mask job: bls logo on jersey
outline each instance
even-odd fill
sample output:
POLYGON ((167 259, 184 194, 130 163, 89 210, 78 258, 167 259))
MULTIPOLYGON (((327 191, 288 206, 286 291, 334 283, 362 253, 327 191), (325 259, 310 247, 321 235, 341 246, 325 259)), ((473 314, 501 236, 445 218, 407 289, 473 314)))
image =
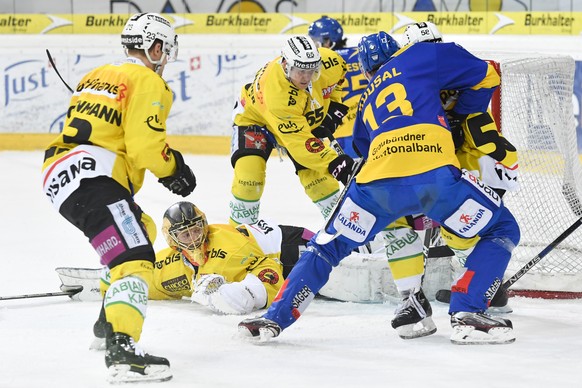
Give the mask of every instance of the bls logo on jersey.
POLYGON ((47 79, 48 68, 42 66, 46 62, 39 60, 27 60, 14 63, 5 67, 4 82, 5 97, 4 106, 8 106, 13 101, 26 101, 35 98, 45 96, 44 90, 49 86, 47 79))
POLYGON ((328 69, 334 66, 340 65, 339 64, 339 62, 337 58, 329 58, 329 60, 322 60, 323 65, 325 69, 328 69))
POLYGON ((218 258, 223 259, 226 257, 227 253, 227 252, 219 248, 218 250, 217 250, 213 248, 208 252, 208 257, 211 258, 218 258))

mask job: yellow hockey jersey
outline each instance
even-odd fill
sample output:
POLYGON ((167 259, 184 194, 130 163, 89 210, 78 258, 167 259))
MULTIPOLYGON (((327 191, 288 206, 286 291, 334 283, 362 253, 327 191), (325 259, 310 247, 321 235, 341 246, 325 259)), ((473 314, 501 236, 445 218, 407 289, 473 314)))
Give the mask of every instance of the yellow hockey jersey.
POLYGON ((191 296, 193 291, 192 278, 195 273, 197 278, 207 274, 218 274, 223 276, 227 282, 241 282, 249 272, 253 274, 264 284, 267 294, 267 307, 271 304, 275 296, 283 284, 283 266, 280 261, 281 234, 273 230, 271 234, 259 230, 257 225, 241 225, 234 227, 228 224, 211 224, 209 228, 209 232, 205 249, 206 263, 195 269, 180 253, 170 248, 163 249, 157 253, 154 268, 154 284, 150 285, 149 294, 150 299, 156 300, 169 299, 178 299, 191 296))
MULTIPOLYGON (((130 57, 120 62, 101 66, 87 73, 79 83, 71 100, 63 130, 47 148, 42 171, 58 160, 63 160, 71 150, 80 145, 91 146, 111 151, 111 170, 108 174, 132 193, 138 192, 144 182, 145 170, 149 170, 158 178, 171 176, 177 167, 166 142, 166 121, 172 105, 173 97, 171 90, 163 79, 138 59, 130 57)), ((58 183, 58 179, 53 182, 53 190, 44 188, 49 197, 59 188, 54 185, 58 183)))
POLYGON ((346 71, 346 64, 343 58, 333 51, 325 48, 319 48, 322 60, 322 67, 321 76, 305 90, 298 89, 286 78, 281 63, 281 56, 275 59, 267 64, 257 72, 252 83, 245 85, 242 90, 240 100, 243 110, 235 112, 234 124, 240 126, 258 125, 267 128, 274 137, 279 145, 287 149, 294 159, 300 164, 313 170, 320 171, 327 171, 328 164, 338 156, 330 147, 312 135, 311 131, 320 125, 325 117, 331 100, 341 103, 341 87, 346 71))

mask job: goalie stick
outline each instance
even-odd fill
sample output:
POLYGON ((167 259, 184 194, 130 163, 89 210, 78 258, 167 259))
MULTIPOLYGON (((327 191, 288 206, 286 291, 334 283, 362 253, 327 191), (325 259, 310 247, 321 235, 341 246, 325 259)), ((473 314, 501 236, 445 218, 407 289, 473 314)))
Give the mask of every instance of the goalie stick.
POLYGON ((67 286, 67 288, 60 292, 52 292, 31 294, 27 294, 10 296, 0 297, 0 301, 7 300, 21 299, 36 298, 46 297, 61 296, 68 296, 70 297, 79 293, 83 290, 83 286, 67 286))

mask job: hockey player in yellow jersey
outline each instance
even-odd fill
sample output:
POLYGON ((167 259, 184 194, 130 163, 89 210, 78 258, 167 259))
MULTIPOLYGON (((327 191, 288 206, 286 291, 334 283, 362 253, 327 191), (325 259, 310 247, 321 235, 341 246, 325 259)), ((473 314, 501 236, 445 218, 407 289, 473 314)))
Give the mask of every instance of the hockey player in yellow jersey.
POLYGON ((231 155, 231 162, 234 168, 234 177, 232 183, 230 209, 230 222, 235 225, 244 223, 253 224, 259 219, 260 200, 264 188, 266 172, 266 163, 273 148, 284 148, 295 165, 297 175, 308 196, 326 218, 337 201, 339 189, 338 181, 346 182, 353 165, 352 157, 340 155, 320 138, 328 137, 340 123, 348 108, 341 103, 341 87, 346 70, 345 61, 334 51, 324 48, 317 48, 311 37, 295 36, 288 39, 283 46, 281 56, 274 59, 258 71, 253 81, 243 87, 233 113, 234 120, 231 155))
POLYGON ((166 121, 172 105, 172 92, 161 76, 167 62, 176 60, 178 48, 177 37, 169 21, 160 15, 151 12, 130 16, 121 36, 121 42, 128 57, 116 63, 103 65, 87 73, 78 84, 71 100, 63 130, 49 146, 45 152, 42 176, 43 191, 59 213, 84 233, 100 257, 100 262, 111 269, 111 286, 105 296, 104 303, 109 329, 107 335, 105 360, 112 382, 143 381, 163 381, 172 378, 167 359, 135 351, 135 344, 140 338, 147 307, 148 288, 151 287, 155 254, 152 244, 156 236, 156 229, 152 219, 143 212, 133 199, 142 186, 146 170, 152 172, 162 184, 175 194, 186 196, 192 192, 196 185, 195 177, 179 152, 169 147, 166 141, 166 121))
MULTIPOLYGON (((302 227, 281 225, 262 220, 252 225, 242 224, 235 227, 229 224, 208 224, 205 214, 195 205, 185 200, 171 205, 164 214, 162 233, 169 246, 157 252, 154 267, 153 286, 149 288, 149 298, 153 300, 172 300, 192 297, 192 301, 199 303, 220 314, 244 314, 270 306, 284 279, 294 265, 309 239, 313 236, 313 232, 302 227)), ((110 287, 110 274, 105 270, 99 282, 102 294, 110 287)))

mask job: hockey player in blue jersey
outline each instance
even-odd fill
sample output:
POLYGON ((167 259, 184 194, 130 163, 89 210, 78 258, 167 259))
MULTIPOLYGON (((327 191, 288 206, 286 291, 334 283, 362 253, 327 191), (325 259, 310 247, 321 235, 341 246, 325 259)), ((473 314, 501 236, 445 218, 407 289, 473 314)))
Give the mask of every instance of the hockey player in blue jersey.
MULTIPOLYGON (((416 231, 425 230, 430 235, 430 229, 436 225, 422 213, 399 218, 384 229, 369 243, 359 249, 360 253, 374 253, 384 251, 393 280, 402 301, 390 323, 402 339, 410 339, 433 334, 437 329, 432 319, 432 308, 421 287, 425 269, 424 241, 416 231)), ((324 15, 308 27, 309 36, 318 44, 336 51, 346 62, 347 70, 342 88, 342 102, 348 109, 342 123, 335 131, 334 135, 343 150, 355 160, 360 157, 352 146, 353 140, 352 134, 359 101, 368 84, 368 80, 360 68, 357 47, 345 47, 347 39, 343 37, 343 29, 337 20, 324 15)), ((362 255, 363 260, 367 260, 367 256, 362 255)))
POLYGON ((486 315, 485 311, 493 295, 500 285, 512 251, 519 242, 520 234, 515 218, 503 205, 497 193, 470 173, 460 169, 451 134, 451 125, 443 109, 439 96, 441 90, 459 90, 459 97, 452 116, 460 118, 475 112, 485 112, 494 89, 499 85, 499 76, 491 66, 454 43, 419 43, 399 48, 393 38, 384 32, 363 37, 358 46, 360 64, 370 82, 359 103, 354 132, 354 144, 367 161, 356 177, 349 183, 346 194, 324 228, 310 242, 269 309, 262 317, 248 319, 239 323, 239 332, 243 335, 262 338, 276 337, 300 317, 323 285, 328 281, 330 271, 356 247, 365 243, 392 221, 407 214, 424 213, 461 237, 481 237, 466 262, 466 270, 453 286, 449 310, 452 328, 451 341, 456 344, 487 344, 512 343, 515 339, 511 320, 486 315))

